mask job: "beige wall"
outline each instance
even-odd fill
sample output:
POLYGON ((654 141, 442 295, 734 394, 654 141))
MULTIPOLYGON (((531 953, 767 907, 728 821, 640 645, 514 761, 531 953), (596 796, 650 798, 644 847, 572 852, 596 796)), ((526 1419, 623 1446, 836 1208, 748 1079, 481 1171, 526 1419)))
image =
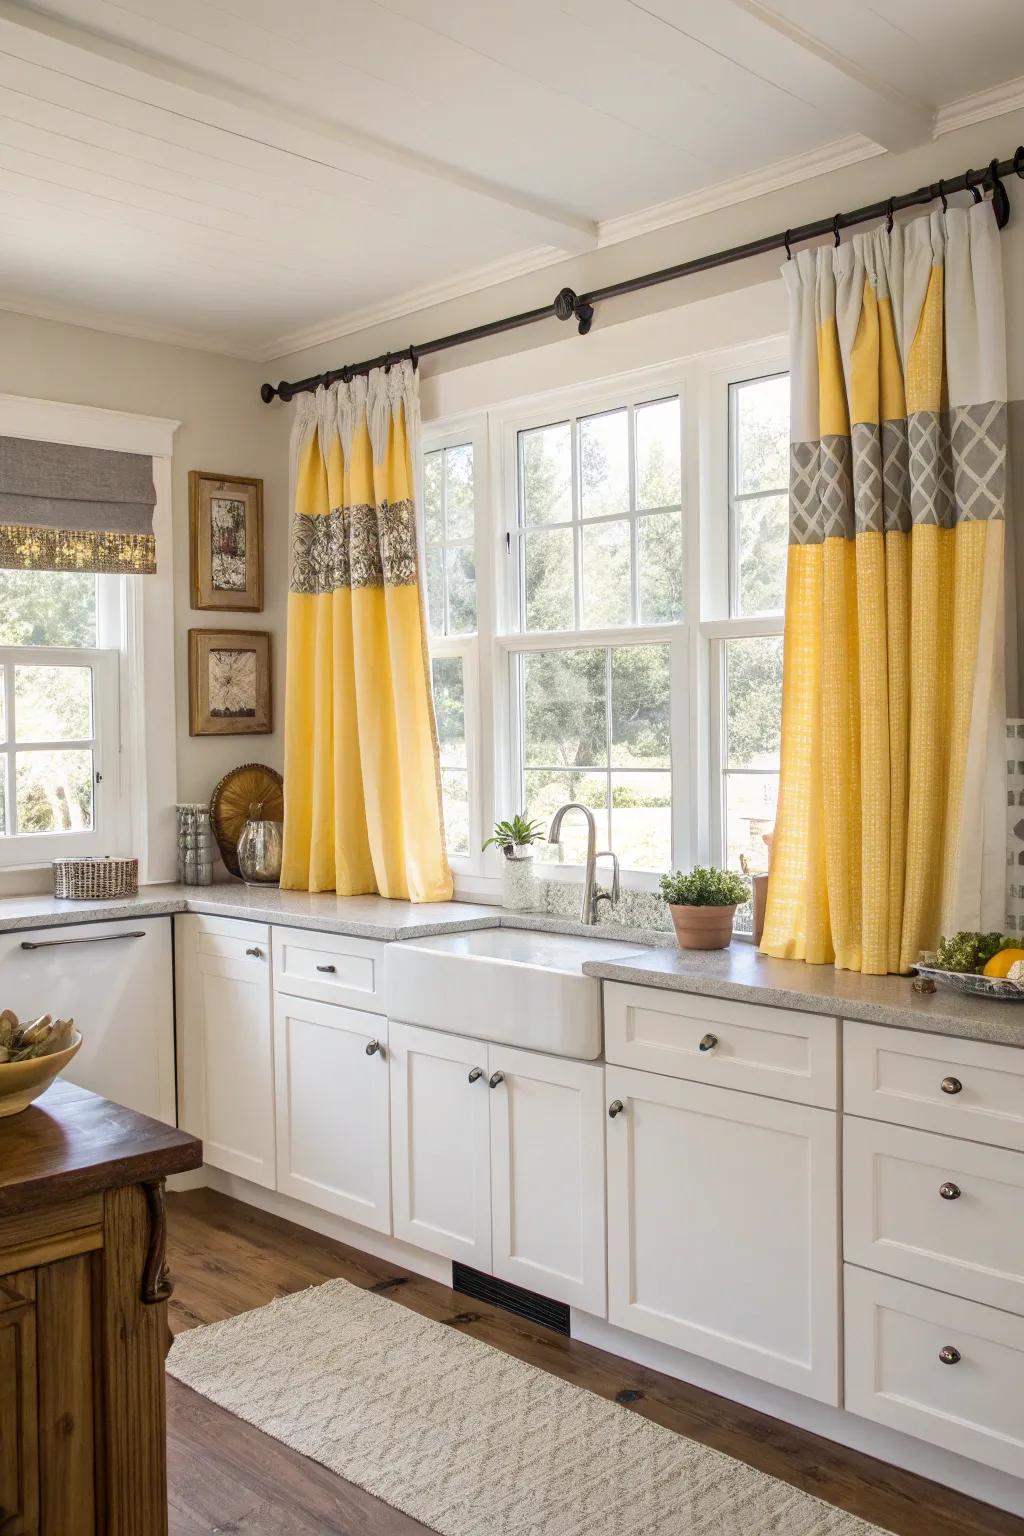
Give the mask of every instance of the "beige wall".
POLYGON ((203 352, 132 339, 0 311, 0 392, 172 418, 181 422, 173 444, 173 503, 175 598, 175 688, 166 705, 175 715, 179 799, 206 800, 221 774, 239 763, 256 759, 281 767, 282 745, 287 526, 287 424, 284 413, 270 413, 259 399, 254 365, 203 352), (189 609, 188 472, 193 468, 261 477, 264 481, 265 608, 262 614, 194 613, 189 609), (200 626, 271 630, 273 637, 275 728, 272 736, 189 738, 187 700, 187 630, 200 626))

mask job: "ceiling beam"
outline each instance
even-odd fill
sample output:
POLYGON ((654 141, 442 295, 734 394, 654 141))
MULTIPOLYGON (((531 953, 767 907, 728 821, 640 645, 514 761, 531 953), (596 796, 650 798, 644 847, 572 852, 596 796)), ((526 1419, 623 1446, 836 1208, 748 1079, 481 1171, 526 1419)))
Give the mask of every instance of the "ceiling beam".
POLYGON ((596 223, 491 182, 309 114, 299 114, 234 87, 23 8, 6 0, 0 0, 0 54, 103 89, 123 98, 172 112, 206 126, 335 170, 380 194, 392 194, 398 204, 439 196, 448 207, 493 222, 526 247, 548 247, 574 254, 596 248, 598 235, 596 223))
MULTIPOLYGON (((858 66, 771 9, 763 0, 628 0, 633 7, 814 108, 829 127, 829 136, 859 132, 889 151, 900 152, 931 140, 934 135, 934 109, 868 76, 858 66)), ((849 22, 856 26, 856 9, 850 8, 849 22)))

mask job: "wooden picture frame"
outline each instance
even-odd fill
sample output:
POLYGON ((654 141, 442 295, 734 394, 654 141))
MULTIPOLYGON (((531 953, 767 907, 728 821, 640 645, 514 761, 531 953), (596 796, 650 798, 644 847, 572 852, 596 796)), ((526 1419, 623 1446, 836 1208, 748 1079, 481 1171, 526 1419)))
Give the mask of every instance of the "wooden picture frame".
POLYGON ((258 612, 263 609, 263 481, 257 478, 221 475, 194 470, 189 472, 190 573, 191 607, 195 610, 258 612))
POLYGON ((271 636, 267 631, 222 630, 201 628, 189 630, 189 730, 191 736, 213 735, 268 734, 273 730, 271 636))

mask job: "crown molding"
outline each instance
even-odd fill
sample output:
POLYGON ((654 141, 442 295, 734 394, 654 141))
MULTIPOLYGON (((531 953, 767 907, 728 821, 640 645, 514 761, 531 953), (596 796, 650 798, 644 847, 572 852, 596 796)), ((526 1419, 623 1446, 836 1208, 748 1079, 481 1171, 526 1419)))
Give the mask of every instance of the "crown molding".
MULTIPOLYGON (((597 224, 599 249, 678 224, 886 153, 885 149, 856 133, 811 151, 694 192, 597 224)), ((259 361, 268 362, 314 346, 325 344, 568 260, 565 251, 541 246, 429 286, 409 291, 376 306, 341 314, 315 327, 282 336, 261 353, 259 361)))
POLYGON ((936 111, 934 132, 936 137, 1024 108, 1024 75, 985 90, 974 93, 940 107, 936 111))

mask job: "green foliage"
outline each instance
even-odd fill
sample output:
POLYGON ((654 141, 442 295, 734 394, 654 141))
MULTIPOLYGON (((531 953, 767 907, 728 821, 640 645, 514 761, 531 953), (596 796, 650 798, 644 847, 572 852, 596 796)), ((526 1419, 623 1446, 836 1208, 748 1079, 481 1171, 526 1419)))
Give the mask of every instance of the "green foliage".
POLYGON ((542 825, 539 821, 527 821, 517 813, 511 820, 500 821, 495 825, 493 835, 482 844, 482 851, 493 845, 501 848, 506 857, 510 857, 513 848, 527 846, 542 840, 544 836, 542 825))
POLYGON ((936 967, 951 971, 980 973, 989 960, 1001 950, 1018 945, 1021 939, 996 932, 984 933, 969 931, 960 931, 951 937, 940 940, 936 956, 936 967))
POLYGON ((738 905, 751 899, 751 889, 748 883, 737 874, 712 867, 697 866, 687 874, 679 871, 661 876, 660 887, 662 896, 667 905, 698 906, 717 906, 738 905))

